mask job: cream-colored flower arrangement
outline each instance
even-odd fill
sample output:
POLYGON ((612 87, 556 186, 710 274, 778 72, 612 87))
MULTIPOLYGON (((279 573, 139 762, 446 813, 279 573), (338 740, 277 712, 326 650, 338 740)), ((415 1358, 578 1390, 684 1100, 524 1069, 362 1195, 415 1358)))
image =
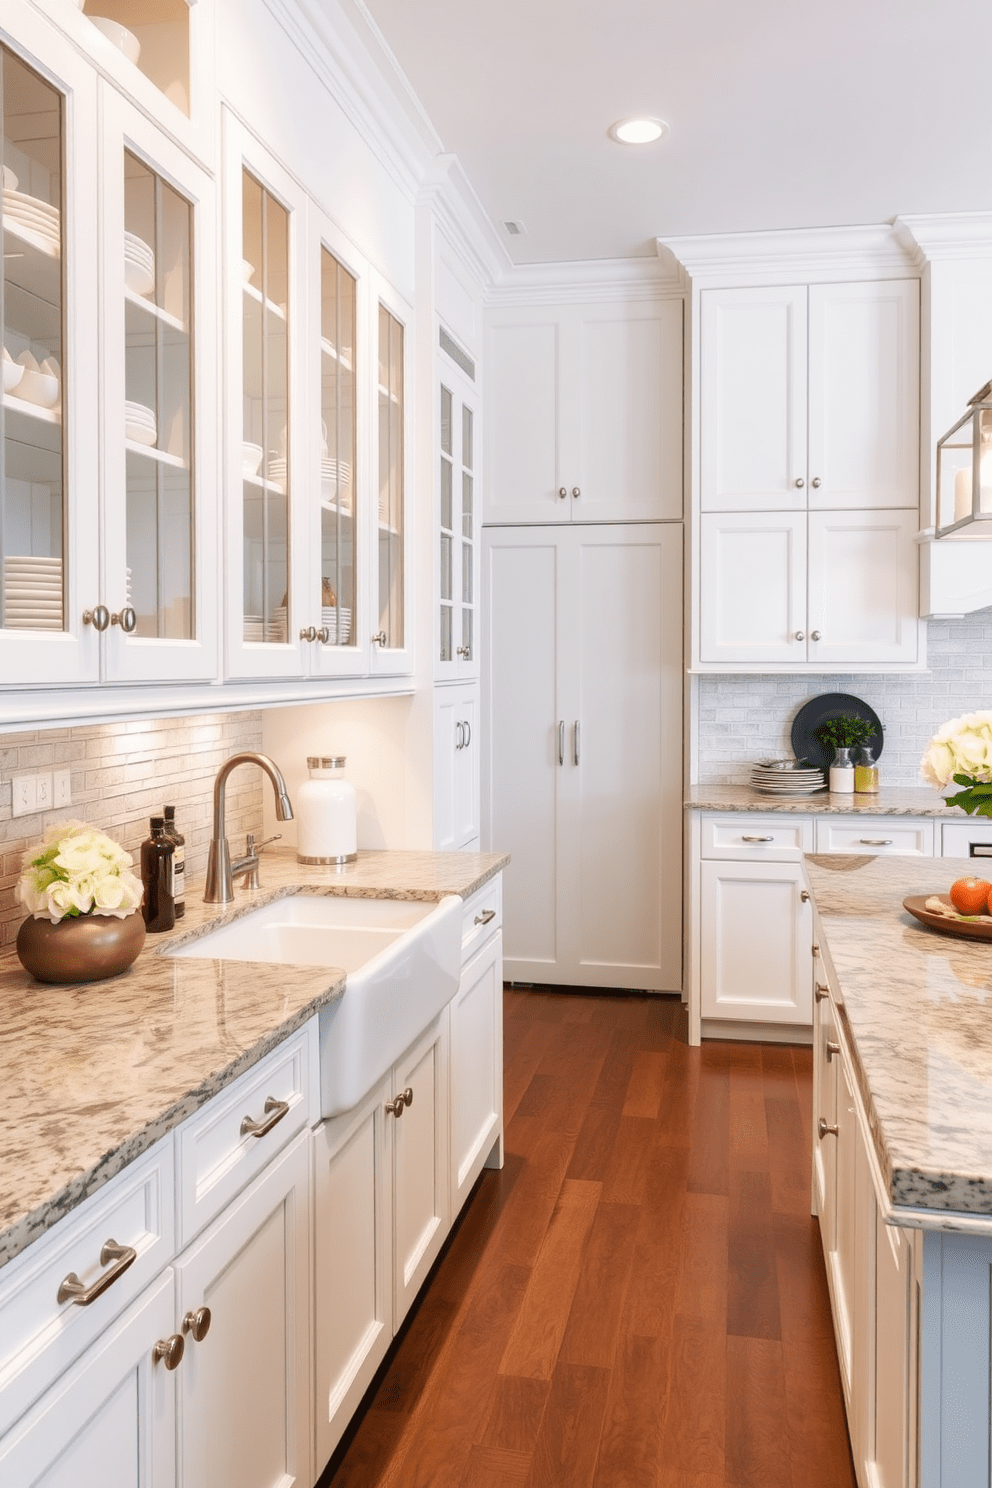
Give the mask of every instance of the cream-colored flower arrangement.
POLYGON ((32 916, 57 923, 64 918, 94 914, 124 918, 140 908, 143 892, 142 882, 130 871, 133 861, 132 856, 106 835, 83 821, 64 821, 53 826, 46 832, 44 841, 29 848, 23 858, 21 875, 16 886, 16 896, 32 916))
POLYGON ((963 787, 958 793, 945 797, 947 804, 960 806, 969 814, 992 817, 992 711, 980 711, 949 720, 932 738, 921 762, 921 775, 940 790, 953 783, 963 787))

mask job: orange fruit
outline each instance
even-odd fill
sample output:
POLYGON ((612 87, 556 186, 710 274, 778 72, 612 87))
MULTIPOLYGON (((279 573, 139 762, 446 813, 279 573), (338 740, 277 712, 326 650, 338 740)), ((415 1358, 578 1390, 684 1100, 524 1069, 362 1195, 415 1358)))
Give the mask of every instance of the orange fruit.
POLYGON ((989 897, 992 892, 992 885, 986 880, 967 875, 955 881, 950 888, 950 899, 959 913, 971 915, 987 912, 989 897))

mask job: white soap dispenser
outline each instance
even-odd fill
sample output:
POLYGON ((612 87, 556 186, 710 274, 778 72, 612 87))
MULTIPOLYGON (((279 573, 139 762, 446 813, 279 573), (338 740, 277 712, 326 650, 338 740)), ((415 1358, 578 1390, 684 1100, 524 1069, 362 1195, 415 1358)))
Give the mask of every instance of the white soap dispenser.
POLYGON ((298 861, 309 864, 342 864, 357 860, 356 793, 351 784, 342 777, 346 759, 342 756, 308 757, 309 778, 296 793, 296 816, 298 824, 297 851, 298 861))

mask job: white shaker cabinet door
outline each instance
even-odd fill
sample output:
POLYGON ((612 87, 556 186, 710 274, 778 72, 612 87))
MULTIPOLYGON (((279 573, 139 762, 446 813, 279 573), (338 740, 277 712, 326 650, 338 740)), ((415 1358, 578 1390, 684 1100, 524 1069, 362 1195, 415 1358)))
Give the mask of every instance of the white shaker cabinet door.
POLYGON ((448 1016, 445 1010, 393 1068, 393 1097, 406 1096, 402 1111, 390 1116, 386 1139, 393 1152, 393 1203, 394 1329, 398 1328, 438 1255, 449 1228, 448 1161, 448 1016))
POLYGON ((800 898, 804 883, 801 864, 705 861, 700 864, 702 902, 707 906, 701 937, 701 1012, 703 1018, 810 1025, 812 1021, 812 977, 810 951, 812 923, 810 906, 800 898))
POLYGON ((809 516, 808 617, 809 625, 809 660, 814 663, 844 665, 915 662, 919 655, 917 515, 916 510, 810 512, 809 516))
POLYGON ((569 500, 559 498, 559 394, 558 381, 560 329, 556 313, 549 311, 539 319, 525 316, 490 326, 487 379, 488 469, 484 515, 488 523, 569 522, 569 500))
POLYGON ((809 288, 809 353, 808 496, 810 508, 898 508, 919 507, 919 282, 893 280, 863 283, 816 285, 809 288))
POLYGON ((742 513, 725 515, 703 514, 700 524, 700 661, 708 663, 806 663, 806 544, 807 518, 805 513, 742 513))
POLYGON ((803 285, 755 289, 706 290, 701 295, 701 507, 704 512, 757 510, 802 511, 806 508, 807 352, 807 290, 803 285))

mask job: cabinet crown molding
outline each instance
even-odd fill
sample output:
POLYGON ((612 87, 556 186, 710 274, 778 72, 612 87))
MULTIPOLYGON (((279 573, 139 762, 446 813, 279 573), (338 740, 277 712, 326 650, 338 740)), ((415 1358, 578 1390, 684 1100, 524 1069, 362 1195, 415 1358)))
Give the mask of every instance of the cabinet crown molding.
POLYGON ((472 276, 485 288, 499 282, 512 267, 511 261, 456 155, 448 153, 436 156, 426 174, 417 197, 417 207, 427 207, 433 214, 441 230, 472 276))
POLYGON ((895 219, 893 230, 920 268, 935 260, 992 257, 992 213, 962 213, 954 214, 901 216, 895 219))
POLYGON ((618 300, 654 300, 683 296, 685 288, 683 276, 678 269, 656 258, 640 258, 513 265, 486 293, 486 308, 508 307, 528 305, 604 302, 618 300))
POLYGON ((890 223, 870 226, 825 228, 704 235, 656 240, 658 258, 675 266, 685 282, 742 286, 794 279, 800 282, 827 280, 903 276, 917 268, 915 255, 903 236, 890 223))

